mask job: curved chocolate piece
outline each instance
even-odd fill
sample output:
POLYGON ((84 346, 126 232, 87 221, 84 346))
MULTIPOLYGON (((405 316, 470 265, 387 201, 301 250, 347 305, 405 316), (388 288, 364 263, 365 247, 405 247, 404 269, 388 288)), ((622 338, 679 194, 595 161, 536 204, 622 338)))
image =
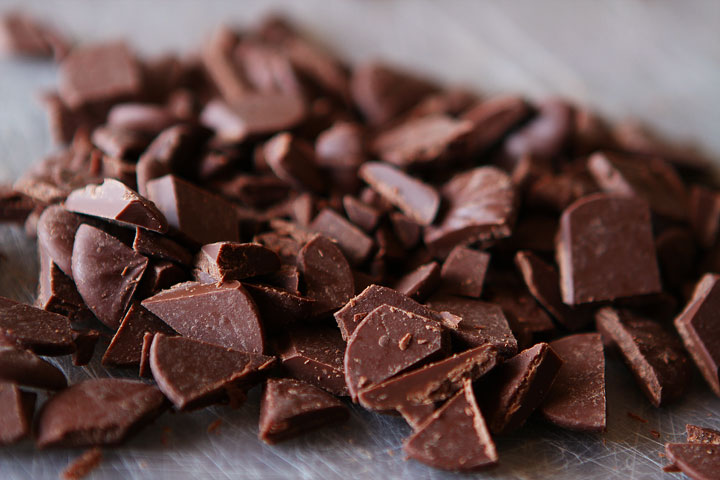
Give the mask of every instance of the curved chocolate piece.
POLYGON ((0 382, 12 382, 21 385, 53 390, 63 389, 67 386, 67 382, 63 372, 56 367, 29 351, 7 346, 0 345, 0 382))
POLYGON ((301 250, 298 255, 298 266, 303 275, 307 289, 307 295, 316 301, 312 309, 317 316, 336 310, 345 304, 354 295, 354 278, 347 260, 336 244, 328 238, 321 235, 315 235, 301 250))
POLYGON ((70 323, 67 317, 35 308, 24 304, 16 304, 0 310, 0 341, 4 340, 19 347, 30 350, 39 355, 64 355, 75 351, 70 323))
POLYGON ((440 265, 435 261, 422 265, 406 274, 395 283, 394 288, 405 295, 419 301, 423 301, 436 290, 440 282, 440 265))
POLYGON ((266 381, 261 401, 258 438, 269 444, 274 444, 327 425, 341 422, 349 419, 349 411, 342 402, 323 390, 307 383, 292 379, 279 379, 271 378, 266 381))
POLYGON ((720 431, 712 429, 689 424, 686 424, 686 435, 688 443, 698 443, 720 445, 720 431))
POLYGON ((139 282, 148 265, 148 259, 139 254, 116 238, 96 228, 83 224, 78 229, 73 247, 72 264, 73 275, 77 288, 85 303, 100 321, 112 329, 117 329, 128 307, 139 282))
POLYGON ((82 217, 65 209, 59 205, 51 205, 44 210, 38 219, 37 228, 38 247, 46 253, 68 277, 72 278, 71 260, 74 241, 76 232, 83 221, 82 217))
POLYGON ((30 435, 31 431, 32 419, 34 412, 36 397, 36 393, 25 392, 21 390, 14 384, 0 381, 0 446, 13 444, 30 435))
POLYGON ((488 268, 491 257, 489 253, 472 249, 460 245, 451 250, 442 266, 441 274, 443 291, 453 294, 479 298, 481 296, 486 273, 488 268))
POLYGON ((165 409, 165 398, 158 388, 136 381, 112 378, 87 380, 76 384, 51 397, 44 405, 37 418, 37 446, 41 448, 50 447, 75 447, 97 445, 118 445, 130 435, 155 419, 165 409))
POLYGON ((717 478, 720 470, 720 446, 703 444, 676 444, 668 443, 665 447, 666 455, 672 466, 679 469, 689 477, 695 480, 712 480, 717 478))
POLYGON ((280 260, 276 253, 260 244, 254 243, 218 242, 203 246, 197 256, 195 262, 195 266, 218 282, 224 282, 242 279, 272 273, 280 267, 280 260))
POLYGON ((573 109, 569 103, 559 98, 552 98, 537 103, 538 110, 536 115, 528 122, 507 138, 504 147, 505 154, 514 159, 527 155, 547 162, 552 161, 567 148, 572 132, 573 109))
POLYGON ((202 284, 195 282, 185 282, 142 301, 142 305, 183 336, 237 350, 253 353, 264 353, 264 333, 258 309, 250 295, 238 281, 222 284, 202 284))
POLYGON ((38 286, 38 293, 34 305, 48 311, 73 318, 86 314, 92 315, 88 310, 77 289, 73 280, 63 273, 56 263, 46 254, 44 250, 40 246, 39 251, 40 268, 38 286))
POLYGON ((374 244, 373 240, 360 229, 330 208, 325 208, 318 214, 310 225, 309 230, 324 235, 329 238, 336 241, 341 250, 351 265, 356 266, 364 262, 371 255, 374 244))
POLYGON ((318 166, 312 146, 299 139, 294 138, 291 133, 281 133, 267 141, 263 148, 264 157, 268 165, 277 177, 300 190, 307 190, 317 193, 324 193, 327 189, 327 185, 321 170, 318 166))
POLYGON ((378 225, 382 217, 382 213, 374 207, 363 202, 355 197, 346 194, 343 198, 343 207, 346 215, 351 222, 359 227, 367 233, 372 233, 378 225))

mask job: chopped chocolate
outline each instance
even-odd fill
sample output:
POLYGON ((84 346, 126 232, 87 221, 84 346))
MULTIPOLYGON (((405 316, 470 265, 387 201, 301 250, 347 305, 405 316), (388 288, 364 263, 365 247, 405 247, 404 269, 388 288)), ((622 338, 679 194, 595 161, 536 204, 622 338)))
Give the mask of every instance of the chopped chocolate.
POLYGON ((310 230, 326 236, 336 241, 341 250, 351 265, 356 266, 364 262, 370 256, 374 244, 373 240, 369 237, 361 230, 333 210, 325 208, 316 216, 310 226, 310 230))
POLYGON ((133 243, 133 249, 140 254, 152 258, 171 261, 183 265, 191 265, 193 261, 192 254, 184 247, 166 236, 160 235, 142 228, 136 228, 135 237, 133 243))
POLYGON ((227 101, 233 101, 247 95, 249 87, 232 58, 239 41, 238 35, 227 27, 221 26, 213 34, 210 40, 203 50, 202 55, 203 64, 213 82, 219 91, 227 101))
POLYGON ((701 246, 709 248, 716 244, 720 230, 720 192, 699 185, 693 185, 689 190, 688 211, 689 220, 701 246))
POLYGON ((73 330, 72 335, 76 350, 73 353, 73 365, 78 366, 83 366, 89 364, 94 354, 95 348, 101 334, 98 330, 88 329, 81 330, 73 330))
POLYGON ((291 133, 281 133, 268 141, 263 149, 265 159, 276 176, 299 190, 307 190, 317 193, 322 193, 327 189, 327 185, 317 164, 312 146, 299 139, 294 138, 291 133))
POLYGON ((260 313, 264 327, 274 330, 283 330, 290 324, 310 318, 316 310, 315 306, 317 302, 314 299, 300 296, 285 290, 266 285, 258 285, 245 283, 244 287, 252 297, 260 313))
POLYGON ((354 123, 338 122, 328 129, 320 133, 315 140, 315 148, 317 164, 325 170, 334 183, 340 186, 342 191, 354 192, 358 190, 361 182, 357 177, 357 169, 365 159, 364 136, 362 128, 354 123))
POLYGON ((666 455, 672 466, 680 470, 694 480, 711 480, 717 478, 718 469, 720 469, 720 446, 715 445, 697 444, 675 444, 669 443, 665 445, 666 455))
POLYGON ((82 299, 72 279, 63 273, 54 261, 51 260, 40 245, 39 249, 40 259, 40 269, 38 287, 38 294, 33 306, 41 308, 45 310, 72 318, 78 317, 89 312, 82 299))
POLYGON ((57 390, 63 389, 67 386, 67 382, 63 372, 56 367, 29 351, 17 348, 12 346, 0 345, 0 383, 5 382, 10 382, 22 385, 44 389, 57 390))
POLYGON ((481 296, 486 273, 490 262, 490 254, 485 252, 475 250, 459 245, 450 251, 450 253, 444 262, 441 270, 442 286, 443 290, 449 293, 454 294, 477 298, 481 296))
POLYGON ((413 429, 416 432, 438 408, 435 403, 430 404, 410 405, 401 406, 397 408, 397 411, 413 429))
POLYGON ((185 269, 171 262, 160 260, 150 260, 147 268, 141 279, 136 291, 135 298, 146 298, 162 290, 170 288, 174 285, 188 280, 188 275, 185 269))
POLYGON ((522 98, 513 96, 502 96, 489 99, 481 102, 464 112, 461 118, 472 123, 473 127, 471 133, 468 137, 468 151, 473 154, 482 154, 500 142, 502 138, 530 114, 530 108, 527 102, 522 98))
POLYGON ((712 429, 689 424, 687 424, 686 429, 687 443, 696 443, 720 445, 720 431, 712 429))
POLYGON ((429 262, 406 274, 398 280, 394 287, 398 291, 417 301, 422 301, 432 294, 437 288, 440 283, 440 265, 436 262, 429 262))
POLYGON ((85 477, 99 466, 103 457, 102 451, 99 447, 94 447, 87 450, 78 457, 73 460, 63 471, 61 475, 62 480, 79 480, 85 477))
POLYGON ((662 277, 662 282, 666 290, 681 292, 684 287, 694 279, 698 249, 691 230, 686 227, 671 227, 666 229, 656 237, 655 243, 659 267, 662 277))
POLYGON ((354 280, 350 266, 341 251, 335 243, 322 235, 317 235, 302 248, 298 255, 298 266, 303 275, 307 289, 308 296, 316 301, 313 310, 315 314, 319 315, 333 311, 343 306, 354 295, 354 280))
POLYGON ((68 211, 59 205, 51 205, 44 210, 38 219, 37 228, 38 245, 50 258, 68 277, 72 278, 71 260, 76 231, 83 221, 82 217, 74 213, 68 211))
POLYGON ((172 114, 166 107, 152 104, 136 103, 120 103, 112 107, 108 113, 107 120, 107 124, 112 127, 131 131, 156 135, 173 125, 176 120, 172 114))
POLYGON ((138 368, 138 376, 146 378, 152 378, 152 375, 149 363, 150 349, 152 345, 152 342, 156 333, 152 332, 144 332, 142 336, 142 343, 140 355, 140 360, 138 368))
POLYGON ((274 272, 280 267, 279 257, 271 250, 259 244, 253 243, 219 242, 202 246, 194 262, 196 267, 218 282, 224 282, 243 279, 274 272))
POLYGON ((10 12, 5 14, 0 19, 0 52, 11 55, 38 57, 53 57, 57 60, 61 60, 71 48, 69 42, 60 33, 50 26, 26 14, 18 12, 10 12))
POLYGON ((566 101, 552 97, 537 104, 538 109, 537 113, 531 120, 509 136, 505 142, 504 147, 505 154, 511 158, 516 159, 526 155, 530 155, 541 160, 552 161, 566 149, 572 132, 573 111, 571 106, 566 101))
POLYGON ((0 342, 4 341, 21 348, 28 349, 39 355, 63 355, 74 352, 75 348, 72 338, 70 323, 67 317, 35 308, 31 306, 19 303, 0 309, 0 342))
POLYGON ((152 139, 149 135, 104 125, 94 129, 92 133, 92 143, 105 155, 102 160, 103 164, 103 173, 105 177, 111 176, 116 176, 124 180, 134 181, 135 177, 135 167, 129 161, 138 157, 148 146, 152 139))
POLYGON ((400 212, 391 212, 389 215, 390 223, 393 233, 402 246, 408 250, 414 248, 420 240, 420 235, 422 231, 422 228, 419 224, 400 212))
POLYGON ((382 216, 382 213, 375 208, 365 203, 350 195, 345 195, 343 198, 343 205, 345 213, 349 220, 356 225, 361 228, 367 233, 372 233, 379 223, 382 216))
POLYGON ((31 431, 32 419, 34 412, 36 397, 36 393, 25 392, 21 390, 14 384, 0 381, 0 446, 12 444, 17 442, 30 435, 31 431))
POLYGON ((14 190, 10 187, 0 184, 0 222, 12 222, 22 224, 35 209, 37 205, 34 199, 20 192, 14 190))

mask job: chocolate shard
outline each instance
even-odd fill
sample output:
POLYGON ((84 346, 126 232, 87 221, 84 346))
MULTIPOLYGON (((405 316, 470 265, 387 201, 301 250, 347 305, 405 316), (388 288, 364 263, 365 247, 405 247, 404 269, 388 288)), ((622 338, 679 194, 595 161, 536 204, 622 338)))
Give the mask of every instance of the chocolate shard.
POLYGON ((485 377, 481 391, 488 392, 483 401, 483 410, 487 417, 490 430, 496 434, 503 434, 512 432, 522 427, 533 411, 541 405, 550 390, 562 364, 562 360, 558 357, 547 343, 540 343, 521 352, 494 370, 491 375, 485 377))
POLYGON ((302 249, 298 255, 298 266, 303 275, 307 289, 307 295, 315 300, 313 310, 316 315, 322 315, 342 307, 354 294, 354 279, 349 265, 343 254, 335 243, 323 235, 315 235, 302 249))
POLYGON ((183 336, 237 350, 253 353, 264 353, 264 334, 258 309, 250 295, 239 282, 231 282, 223 284, 202 284, 195 282, 185 282, 142 301, 142 306, 154 314, 183 336))
POLYGON ((363 202, 355 197, 346 194, 343 198, 343 207, 346 215, 351 222, 359 227, 367 233, 372 233, 378 225, 382 217, 382 213, 374 207, 363 202))
POLYGON ((282 330, 288 327, 288 325, 310 318, 315 310, 315 304, 317 303, 314 299, 297 295, 281 288, 277 288, 267 285, 245 283, 244 287, 252 297, 260 313, 264 327, 270 330, 282 330))
POLYGON ((148 259, 136 252, 116 238, 94 227, 84 224, 78 228, 73 248, 72 263, 73 276, 79 293, 88 307, 99 320, 112 329, 117 329, 128 307, 139 282, 148 265, 148 259))
POLYGON ((341 250, 352 266, 356 266, 368 259, 372 252, 374 244, 373 240, 361 230, 330 208, 325 208, 317 215, 309 227, 311 231, 322 234, 331 239, 336 241, 341 250))
POLYGON ((550 162, 566 150, 572 131, 573 108, 565 101, 558 98, 551 98, 539 102, 537 114, 528 122, 506 139, 503 152, 512 159, 518 159, 526 154, 543 161, 550 162))
POLYGON ((465 247, 461 245, 452 249, 442 266, 441 275, 443 290, 448 293, 477 298, 481 296, 486 273, 490 262, 490 254, 465 247))
POLYGON ((31 432, 32 420, 35 408, 36 394, 22 391, 14 384, 0 381, 0 446, 9 445, 17 442, 29 436, 31 432))
POLYGON ((473 382, 495 367, 498 355, 494 345, 483 345, 452 356, 443 360, 423 366, 419 368, 391 378, 377 385, 361 390, 358 396, 359 403, 367 409, 379 411, 394 410, 407 405, 433 404, 448 399, 461 389, 465 380, 473 382))
POLYGON ((274 174, 282 180, 300 190, 306 190, 317 193, 324 193, 327 189, 327 184, 318 166, 312 146, 299 139, 294 138, 291 133, 280 133, 268 141, 263 148, 264 157, 274 174))
POLYGON ((720 468, 720 446, 715 445, 697 444, 677 444, 667 443, 665 447, 666 456, 673 466, 695 480, 711 480, 717 478, 717 474, 720 468))
POLYGON ((90 379, 76 384, 51 397, 45 404, 37 417, 37 446, 41 448, 52 447, 74 447, 98 445, 117 445, 160 415, 165 408, 165 398, 158 388, 136 381, 112 378, 90 379))
POLYGON ((543 416, 554 424, 567 429, 581 431, 605 431, 606 424, 605 360, 601 336, 597 332, 571 335, 551 342, 550 346, 563 363, 551 388, 540 410, 543 416))
POLYGON ((106 178, 101 185, 90 185, 82 189, 73 191, 67 198, 64 205, 67 210, 74 212, 102 218, 122 224, 146 229, 162 233, 166 232, 168 228, 168 223, 164 216, 153 203, 144 198, 118 180, 106 178))
POLYGON ((403 406, 397 408, 397 411, 412 428, 414 431, 418 431, 420 428, 438 408, 436 404, 407 405, 403 406))
POLYGON ((191 265, 193 261, 192 254, 184 247, 168 237, 154 233, 142 228, 136 228, 135 237, 133 243, 133 249, 140 254, 152 258, 171 261, 183 265, 191 265))
POLYGON ((44 310, 66 316, 72 319, 86 315, 92 315, 85 305, 72 279, 63 273, 56 263, 51 260, 40 246, 39 252, 40 268, 38 287, 38 294, 33 305, 44 310))
POLYGON ((254 243, 220 242, 204 245, 196 257, 194 266, 218 282, 225 282, 253 277, 272 273, 280 267, 280 261, 276 253, 260 244, 254 243))
POLYGON ((146 270, 136 291, 135 298, 140 299, 146 298, 155 294, 162 290, 170 288, 177 284, 188 280, 188 274, 185 268, 171 262, 160 260, 151 260, 146 270))
POLYGON ((76 348, 72 355, 73 365, 78 366, 88 365, 92 359, 97 344, 100 338, 101 332, 93 329, 83 329, 79 330, 73 330, 72 334, 74 343, 76 348))
POLYGON ((441 326, 437 321, 388 305, 382 305, 367 314, 357 327, 348 341, 344 359, 345 375, 349 393, 355 399, 361 390, 377 384, 434 356, 441 355, 445 350, 445 336, 441 326))
POLYGON ((417 431, 405 441, 403 448, 408 456, 431 467, 456 471, 472 471, 496 466, 498 459, 496 449, 475 398, 471 382, 466 380, 461 391, 437 410, 419 426, 417 431))
POLYGON ((67 382, 63 372, 56 367, 29 351, 10 346, 0 345, 0 382, 9 382, 32 387, 53 390, 63 389, 67 386, 67 382))
POLYGON ((152 342, 149 354, 149 362, 152 374, 160 389, 178 410, 187 410, 202 407, 225 399, 226 390, 251 386, 253 381, 257 381, 259 375, 274 365, 276 358, 258 354, 239 351, 179 336, 168 336, 161 333, 156 333, 152 342))
POLYGON ((345 421, 349 418, 349 411, 343 403, 322 389, 298 380, 269 378, 266 382, 261 401, 259 425, 259 438, 269 444, 274 444, 324 426, 345 421))
POLYGON ((405 215, 399 212, 390 212, 389 217, 391 228, 397 239, 403 247, 409 250, 418 245, 422 231, 422 226, 417 223, 405 215))
POLYGON ((435 291, 440 283, 440 265, 436 262, 430 262, 415 269, 407 273, 397 281, 394 287, 396 290, 418 301, 423 301, 435 291))
POLYGON ((596 326, 604 341, 618 348, 625 362, 631 370, 639 386, 653 405, 657 407, 681 398, 687 389, 691 375, 690 364, 679 340, 663 328, 658 322, 636 316, 627 310, 618 310, 607 306, 596 312, 596 326))
POLYGON ((686 435, 688 443, 696 443, 707 444, 720 445, 720 431, 712 429, 689 424, 686 424, 686 435))
POLYGON ((559 241, 556 252, 560 272, 562 296, 565 303, 571 305, 656 293, 661 291, 660 276, 653 239, 649 208, 643 200, 606 194, 593 194, 575 202, 563 212, 560 222, 559 241))
POLYGON ((51 205, 44 210, 38 219, 37 227, 38 247, 47 254, 68 277, 72 278, 71 260, 74 241, 76 232, 83 220, 81 216, 68 211, 60 205, 51 205))
POLYGON ((138 368, 138 376, 145 378, 152 378, 152 375, 149 363, 150 351, 154 337, 156 333, 144 332, 142 336, 142 343, 140 355, 140 360, 138 368))
POLYGON ((109 110, 107 118, 107 124, 111 127, 155 136, 164 130, 172 126, 177 120, 170 110, 166 107, 147 103, 120 103, 115 105, 109 110))
POLYGON ((0 340, 19 347, 30 350, 39 355, 63 355, 71 353, 75 350, 70 323, 67 317, 35 308, 31 306, 19 303, 0 309, 0 340))
POLYGON ((471 122, 473 126, 472 132, 468 137, 468 152, 476 155, 484 153, 501 142, 502 138, 530 114, 530 106, 523 98, 512 96, 501 96, 482 101, 462 114, 461 118, 471 122))

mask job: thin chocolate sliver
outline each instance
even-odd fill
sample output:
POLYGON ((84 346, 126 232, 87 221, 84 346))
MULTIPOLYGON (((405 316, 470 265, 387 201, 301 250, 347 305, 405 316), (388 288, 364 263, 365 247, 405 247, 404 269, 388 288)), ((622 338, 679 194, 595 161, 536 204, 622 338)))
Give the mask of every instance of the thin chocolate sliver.
POLYGON ((67 317, 35 308, 25 304, 17 304, 4 308, 0 308, 0 341, 8 342, 21 348, 30 350, 39 355, 63 355, 71 353, 75 350, 70 322, 67 317))
POLYGON ((72 278, 71 260, 74 241, 77 229, 83 221, 82 217, 74 213, 68 211, 60 205, 51 205, 44 210, 38 219, 37 228, 38 245, 57 265, 68 277, 72 278))

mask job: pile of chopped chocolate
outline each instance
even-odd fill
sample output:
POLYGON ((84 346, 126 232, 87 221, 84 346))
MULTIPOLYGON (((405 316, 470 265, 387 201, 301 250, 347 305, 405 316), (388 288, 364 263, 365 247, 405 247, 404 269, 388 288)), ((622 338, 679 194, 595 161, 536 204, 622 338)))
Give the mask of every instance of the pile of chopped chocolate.
MULTIPOLYGON (((715 393, 720 395, 720 274, 720 193, 711 180, 711 163, 690 147, 668 143, 633 123, 611 124, 582 107, 556 97, 535 103, 518 96, 484 97, 460 88, 448 88, 381 62, 348 65, 304 37, 286 21, 275 16, 244 32, 220 28, 197 57, 139 58, 124 42, 70 46, 55 30, 16 13, 0 22, 0 36, 6 51, 59 59, 59 89, 43 96, 55 140, 65 145, 1 191, 0 219, 24 224, 28 235, 36 236, 41 266, 37 298, 33 306, 0 297, 0 444, 13 443, 33 433, 38 447, 116 445, 167 410, 186 411, 220 403, 239 406, 250 388, 263 385, 259 438, 272 444, 348 417, 347 401, 379 413, 401 414, 415 431, 403 444, 408 457, 439 469, 470 470, 494 466, 500 460, 492 437, 519 430, 533 413, 560 428, 597 433, 606 429, 605 354, 620 355, 652 405, 658 407, 684 397, 695 365, 715 393), (140 379, 100 378, 68 385, 64 373, 41 356, 72 355, 76 366, 89 363, 97 345, 105 346, 101 362, 109 371, 134 370, 140 379), (26 388, 56 391, 35 414, 36 394, 26 388)), ((718 433, 693 427, 689 444, 667 444, 671 466, 697 478, 715 478, 720 464, 718 433)), ((100 461, 96 449, 85 463, 100 461)))

